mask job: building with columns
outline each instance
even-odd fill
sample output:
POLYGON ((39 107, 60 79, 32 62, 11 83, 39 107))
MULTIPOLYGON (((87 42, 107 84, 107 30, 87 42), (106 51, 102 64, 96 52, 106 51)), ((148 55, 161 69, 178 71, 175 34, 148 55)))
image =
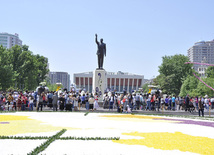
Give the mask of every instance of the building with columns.
MULTIPOLYGON (((143 75, 139 75, 127 73, 119 71, 117 72, 107 72, 106 79, 106 83, 107 87, 106 89, 114 90, 115 88, 118 92, 122 92, 124 88, 128 91, 126 92, 130 92, 133 90, 137 90, 143 86, 144 82, 144 77, 143 75)), ((73 76, 73 81, 76 85, 77 88, 82 89, 86 89, 86 91, 92 92, 93 78, 93 72, 86 72, 82 73, 75 73, 73 76)))

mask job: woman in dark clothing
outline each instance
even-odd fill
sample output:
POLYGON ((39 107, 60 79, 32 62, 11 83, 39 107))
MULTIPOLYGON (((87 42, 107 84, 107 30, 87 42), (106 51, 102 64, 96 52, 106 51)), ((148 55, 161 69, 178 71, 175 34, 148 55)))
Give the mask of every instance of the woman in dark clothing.
POLYGON ((129 94, 128 100, 129 102, 129 106, 131 109, 132 111, 133 107, 133 98, 132 94, 129 94))
POLYGON ((65 100, 64 95, 59 98, 60 106, 60 110, 63 111, 64 110, 64 106, 65 100))
POLYGON ((71 95, 69 95, 66 105, 66 111, 72 111, 73 103, 73 99, 72 101, 71 95))
POLYGON ((198 106, 199 110, 198 108, 199 116, 200 118, 200 111, 202 113, 202 117, 204 117, 204 106, 202 101, 202 97, 200 97, 198 102, 198 106))

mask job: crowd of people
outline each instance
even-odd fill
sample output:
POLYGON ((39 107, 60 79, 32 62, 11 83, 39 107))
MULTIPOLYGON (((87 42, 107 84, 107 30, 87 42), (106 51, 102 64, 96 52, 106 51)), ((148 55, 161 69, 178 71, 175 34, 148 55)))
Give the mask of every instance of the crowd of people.
POLYGON ((95 92, 94 96, 93 94, 77 92, 69 91, 71 92, 63 91, 65 92, 59 91, 57 92, 53 91, 45 93, 45 92, 40 93, 32 91, 31 92, 25 91, 26 92, 19 91, 21 92, 7 92, 9 93, 0 92, 0 111, 24 111, 28 110, 31 111, 35 110, 39 111, 43 111, 44 107, 46 107, 53 110, 54 111, 59 111, 57 110, 64 111, 70 111, 74 110, 75 111, 80 110, 81 106, 89 110, 93 111, 98 109, 99 107, 98 100, 98 96, 95 92))
POLYGON ((115 93, 117 94, 105 94, 104 98, 103 99, 103 108, 109 108, 109 110, 116 108, 118 109, 118 112, 126 112, 126 113, 134 111, 132 110, 161 111, 169 110, 174 111, 181 111, 198 112, 199 116, 204 116, 204 109, 208 111, 210 110, 208 109, 214 109, 214 97, 209 98, 207 95, 203 97, 202 96, 190 97, 187 93, 187 97, 177 97, 174 95, 170 96, 165 96, 159 93, 151 94, 130 93, 125 93, 119 94, 115 93))
POLYGON ((40 93, 32 91, 32 92, 25 91, 25 92, 19 91, 21 92, 10 92, 6 93, 0 92, 0 110, 2 111, 6 110, 11 111, 23 111, 27 110, 32 111, 36 109, 37 111, 41 111, 46 107, 54 111, 77 111, 81 109, 79 108, 84 108, 89 111, 94 111, 101 107, 99 107, 98 99, 101 98, 103 103, 103 108, 111 110, 115 109, 119 112, 130 113, 134 110, 162 111, 165 110, 179 111, 183 110, 191 112, 199 112, 199 117, 200 115, 204 116, 204 109, 208 111, 209 108, 214 109, 214 97, 208 99, 208 96, 202 97, 189 97, 189 94, 185 97, 176 97, 175 95, 169 96, 160 95, 160 93, 150 94, 143 94, 134 92, 132 93, 127 93, 124 91, 123 93, 109 92, 105 93, 103 96, 99 97, 97 93, 94 94, 82 91, 77 92, 73 91, 67 92, 68 91, 49 92, 45 93, 45 92, 40 93))

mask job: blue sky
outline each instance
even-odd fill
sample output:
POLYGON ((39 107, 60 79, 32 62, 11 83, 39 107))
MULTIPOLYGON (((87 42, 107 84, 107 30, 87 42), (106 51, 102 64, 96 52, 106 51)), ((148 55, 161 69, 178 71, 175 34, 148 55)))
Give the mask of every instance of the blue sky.
POLYGON ((28 45, 30 50, 35 54, 39 54, 48 57, 51 71, 64 71, 70 74, 83 72, 92 71, 97 68, 97 58, 96 53, 97 47, 95 43, 95 33, 98 33, 98 39, 103 38, 107 48, 107 56, 104 61, 104 66, 105 70, 114 72, 121 71, 143 75, 148 79, 158 75, 158 67, 162 62, 162 56, 168 55, 181 54, 187 55, 187 50, 196 42, 200 40, 214 40, 214 22, 213 18, 214 12, 213 8, 214 4, 214 0, 110 0, 106 1, 96 0, 82 0, 78 1, 70 0, 39 0, 35 1, 31 0, 0 0, 1 7, 0 12, 1 17, 0 24, 0 32, 17 33, 24 44, 28 45))

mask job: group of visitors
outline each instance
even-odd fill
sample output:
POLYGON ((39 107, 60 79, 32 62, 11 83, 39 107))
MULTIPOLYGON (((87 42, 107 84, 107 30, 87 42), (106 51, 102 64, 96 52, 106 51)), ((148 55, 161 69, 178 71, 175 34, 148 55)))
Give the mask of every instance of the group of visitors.
MULTIPOLYGON (((155 105, 155 103, 160 103, 160 95, 152 95, 150 94, 144 95, 136 93, 127 93, 125 92, 120 94, 116 93, 111 93, 111 95, 110 96, 107 92, 104 96, 103 101, 103 107, 105 108, 109 108, 109 110, 114 109, 112 108, 117 108, 117 111, 126 113, 131 112, 134 110, 156 110, 155 105)), ((160 104, 157 105, 159 105, 157 109, 159 112, 160 106, 160 104)))
POLYGON ((32 92, 25 91, 25 92, 19 91, 21 92, 10 92, 6 93, 0 92, 0 111, 27 111, 25 110, 33 111, 35 107, 37 111, 43 111, 44 107, 48 107, 49 109, 53 109, 53 111, 58 111, 58 110, 62 111, 64 110, 68 111, 72 111, 73 108, 75 111, 80 110, 80 107, 83 107, 91 111, 97 110, 99 107, 98 100, 98 96, 96 93, 93 95, 88 93, 84 93, 69 91, 71 92, 63 91, 65 92, 60 91, 56 92, 49 92, 45 93, 45 92, 40 93, 32 91, 32 92))
POLYGON ((189 94, 185 97, 176 97, 175 95, 169 96, 171 95, 167 96, 164 97, 158 93, 156 94, 143 94, 145 95, 134 93, 127 93, 117 94, 117 93, 109 95, 110 94, 106 93, 103 98, 103 107, 104 109, 109 108, 109 110, 116 108, 118 109, 118 112, 130 112, 133 110, 141 110, 158 111, 162 110, 181 111, 183 110, 191 112, 199 112, 199 117, 202 113, 202 116, 204 116, 204 110, 205 108, 208 112, 209 108, 214 110, 214 97, 210 98, 209 99, 207 95, 204 97, 189 97, 189 94))
POLYGON ((195 111, 197 112, 198 111, 200 117, 201 113, 203 117, 204 115, 204 110, 205 108, 208 112, 210 108, 211 109, 214 109, 214 97, 210 98, 206 95, 204 96, 206 97, 199 96, 201 97, 195 96, 197 97, 189 97, 188 93, 184 100, 185 106, 185 111, 191 111, 189 112, 195 111))
MULTIPOLYGON (((115 92, 108 92, 103 95, 103 107, 104 109, 108 108, 110 110, 117 109, 118 112, 130 113, 134 110, 142 110, 155 111, 166 110, 179 111, 183 110, 191 112, 199 112, 199 117, 200 115, 204 116, 204 109, 209 110, 209 108, 214 109, 214 97, 210 98, 206 95, 205 97, 189 97, 189 94, 185 97, 176 97, 175 95, 162 97, 164 96, 159 93, 153 94, 143 94, 132 92, 134 93, 128 93, 124 92, 120 94, 115 92)), ((12 110, 23 111, 27 110, 32 111, 35 107, 37 111, 42 111, 44 107, 48 107, 54 111, 70 111, 74 110, 75 111, 80 110, 80 108, 84 108, 89 111, 93 111, 99 109, 98 98, 98 94, 94 94, 86 92, 76 92, 71 90, 70 92, 64 91, 42 93, 34 92, 35 91, 29 92, 28 91, 22 92, 10 92, 6 93, 0 92, 0 110, 5 110, 12 111, 12 110)))
POLYGON ((98 100, 98 95, 96 94, 93 95, 88 93, 82 93, 72 92, 66 92, 66 91, 62 93, 55 92, 54 91, 52 95, 52 92, 47 93, 48 103, 49 106, 50 104, 50 108, 53 107, 53 111, 57 111, 58 109, 61 111, 65 110, 68 111, 72 111, 73 108, 75 112, 76 111, 80 110, 81 107, 91 111, 97 110, 98 107, 99 109, 98 100))
POLYGON ((10 92, 8 93, 0 92, 0 110, 2 111, 6 110, 11 111, 15 110, 16 111, 25 111, 27 107, 30 111, 32 111, 34 106, 34 102, 35 98, 34 99, 35 93, 33 92, 27 92, 27 91, 23 93, 22 91, 18 92, 10 92))

